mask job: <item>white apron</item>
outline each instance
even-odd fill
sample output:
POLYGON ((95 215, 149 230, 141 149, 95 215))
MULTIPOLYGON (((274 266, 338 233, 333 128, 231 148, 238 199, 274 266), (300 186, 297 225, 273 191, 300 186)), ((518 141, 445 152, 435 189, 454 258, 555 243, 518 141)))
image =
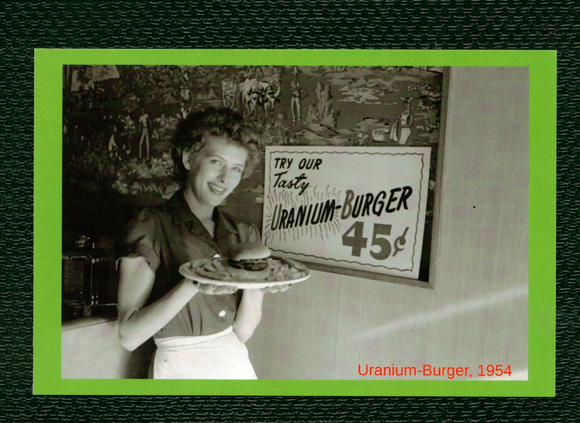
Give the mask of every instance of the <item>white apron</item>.
POLYGON ((179 336, 156 339, 157 350, 154 356, 152 379, 258 379, 249 358, 247 348, 239 339, 231 326, 224 331, 206 336, 179 336))

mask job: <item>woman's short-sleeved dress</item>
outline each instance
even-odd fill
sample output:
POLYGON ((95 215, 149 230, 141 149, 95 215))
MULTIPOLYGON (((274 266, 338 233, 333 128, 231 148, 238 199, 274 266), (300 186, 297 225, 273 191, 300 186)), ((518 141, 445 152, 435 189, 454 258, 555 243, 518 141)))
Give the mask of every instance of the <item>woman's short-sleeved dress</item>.
MULTIPOLYGON (((144 209, 129 223, 121 245, 119 257, 143 257, 155 273, 155 281, 147 304, 151 304, 166 294, 183 279, 178 270, 181 264, 197 259, 213 257, 217 255, 227 257, 230 251, 237 243, 258 242, 260 238, 257 228, 250 224, 235 222, 232 218, 216 209, 214 213, 215 229, 214 238, 210 235, 201 222, 191 211, 183 195, 183 191, 178 191, 165 203, 157 207, 144 209)), ((176 336, 180 343, 187 337, 201 337, 218 335, 232 327, 241 298, 242 290, 230 295, 207 295, 200 292, 164 327, 153 336, 159 348, 162 343, 171 342, 176 336)))

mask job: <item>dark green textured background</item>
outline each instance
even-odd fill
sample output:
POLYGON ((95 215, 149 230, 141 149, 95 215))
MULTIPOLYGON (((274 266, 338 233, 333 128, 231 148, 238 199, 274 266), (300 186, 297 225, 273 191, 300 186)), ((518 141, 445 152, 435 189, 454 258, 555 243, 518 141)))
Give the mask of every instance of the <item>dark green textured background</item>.
POLYGON ((580 168, 578 116, 580 57, 580 8, 575 1, 533 2, 534 7, 511 1, 485 2, 405 2, 320 1, 252 2, 63 2, 44 1, 38 2, 4 2, 0 7, 0 135, 0 422, 56 421, 67 422, 100 421, 130 422, 165 421, 313 421, 317 422, 356 421, 575 421, 579 410, 578 392, 580 387, 578 274, 577 227, 578 210, 576 170, 580 168), (265 397, 82 397, 32 396, 33 110, 33 48, 262 48, 389 49, 511 49, 558 50, 558 243, 557 300, 557 398, 387 398, 265 397))

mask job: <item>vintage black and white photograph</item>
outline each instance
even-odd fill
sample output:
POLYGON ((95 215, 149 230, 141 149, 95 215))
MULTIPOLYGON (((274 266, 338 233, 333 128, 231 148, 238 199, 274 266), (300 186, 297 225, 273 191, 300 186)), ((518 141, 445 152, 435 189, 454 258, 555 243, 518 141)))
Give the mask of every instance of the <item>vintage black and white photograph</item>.
POLYGON ((400 66, 395 63, 389 66, 287 66, 67 65, 63 67, 62 141, 62 309, 61 374, 63 379, 460 380, 528 380, 528 320, 529 76, 527 67, 472 67, 400 66))

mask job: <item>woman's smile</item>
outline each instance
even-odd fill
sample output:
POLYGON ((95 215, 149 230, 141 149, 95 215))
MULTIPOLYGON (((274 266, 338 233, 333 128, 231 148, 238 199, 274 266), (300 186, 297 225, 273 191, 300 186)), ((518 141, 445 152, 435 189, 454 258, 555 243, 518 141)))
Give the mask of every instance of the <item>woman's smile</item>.
POLYGON ((208 185, 212 193, 213 193, 216 195, 221 196, 229 190, 225 187, 221 187, 217 185, 212 183, 208 183, 208 185))

